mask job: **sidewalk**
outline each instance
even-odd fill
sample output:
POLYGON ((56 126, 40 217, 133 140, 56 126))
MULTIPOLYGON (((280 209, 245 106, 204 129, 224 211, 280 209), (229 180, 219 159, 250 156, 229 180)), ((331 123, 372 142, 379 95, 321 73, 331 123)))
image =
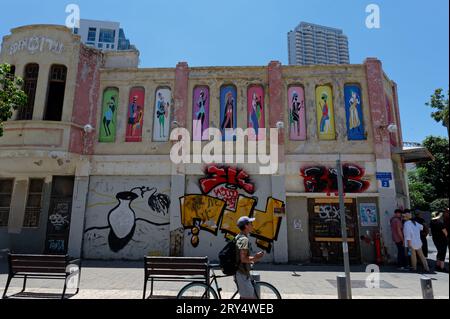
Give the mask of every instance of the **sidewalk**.
MULTIPOLYGON (((99 261, 84 261, 81 276, 80 293, 74 296, 70 294, 74 290, 68 290, 68 297, 75 299, 142 299, 143 277, 143 268, 141 262, 99 261)), ((278 288, 284 299, 337 299, 336 276, 342 274, 342 267, 318 265, 278 265, 264 264, 255 266, 255 271, 261 275, 261 280, 268 281, 278 288)), ((392 267, 382 267, 380 275, 380 288, 367 288, 365 284, 367 276, 364 266, 356 266, 351 268, 353 298, 381 299, 385 298, 418 299, 422 298, 420 283, 421 274, 406 272, 398 272, 392 267)), ((39 280, 27 281, 27 294, 21 296, 29 298, 59 298, 63 284, 62 280, 39 280)), ((437 273, 428 275, 432 280, 435 298, 449 298, 449 275, 444 273, 437 273)), ((177 283, 157 282, 155 286, 155 294, 174 298, 184 283, 177 283)), ((235 290, 235 285, 231 277, 227 277, 219 280, 225 296, 229 298, 235 290)), ((6 282, 7 270, 4 258, 0 263, 0 293, 2 293, 6 282)), ((21 291, 22 280, 14 279, 11 284, 8 295, 21 291)))

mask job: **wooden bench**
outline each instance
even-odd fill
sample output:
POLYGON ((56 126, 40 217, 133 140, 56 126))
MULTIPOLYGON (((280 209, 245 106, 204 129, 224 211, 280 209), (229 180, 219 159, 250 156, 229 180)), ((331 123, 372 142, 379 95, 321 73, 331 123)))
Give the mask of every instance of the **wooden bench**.
POLYGON ((143 299, 147 298, 146 297, 147 284, 150 279, 151 283, 151 288, 150 299, 153 295, 154 281, 168 281, 191 282, 200 282, 209 283, 209 265, 207 257, 144 257, 144 280, 143 299))
POLYGON ((64 279, 64 286, 61 300, 65 295, 69 276, 78 275, 76 293, 79 293, 79 285, 81 273, 81 261, 78 259, 72 259, 67 255, 36 255, 14 254, 8 254, 8 263, 9 271, 5 289, 2 298, 7 299, 7 291, 11 281, 14 278, 24 278, 23 287, 21 293, 25 291, 27 279, 64 279), (72 265, 76 265, 77 269, 73 271, 74 267, 69 267, 72 265))

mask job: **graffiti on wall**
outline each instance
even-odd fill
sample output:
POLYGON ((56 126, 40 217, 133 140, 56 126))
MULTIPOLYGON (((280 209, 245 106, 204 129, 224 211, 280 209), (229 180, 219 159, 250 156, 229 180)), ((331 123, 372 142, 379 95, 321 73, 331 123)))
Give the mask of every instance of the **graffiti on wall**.
POLYGON ((172 100, 171 90, 168 88, 161 88, 156 91, 155 106, 154 120, 153 131, 153 141, 168 141, 169 137, 170 123, 171 99, 172 100))
POLYGON ((144 195, 148 193, 147 205, 154 214, 163 216, 168 215, 170 204, 170 199, 168 195, 159 193, 156 188, 142 186, 133 188, 128 191, 120 192, 115 195, 116 202, 106 215, 105 226, 96 226, 90 227, 85 230, 85 239, 88 243, 97 242, 96 246, 101 246, 108 245, 109 249, 115 253, 119 252, 132 242, 136 236, 143 235, 143 227, 137 228, 138 223, 151 225, 159 227, 162 226, 168 226, 170 222, 158 222, 145 218, 137 218, 133 202, 139 198, 144 198, 144 195), (98 234, 99 230, 107 231, 107 235, 98 234))
MULTIPOLYGON (((312 193, 325 193, 329 194, 338 192, 337 179, 337 171, 335 167, 328 168, 324 166, 313 166, 302 168, 300 173, 304 180, 305 191, 312 193)), ((342 167, 344 190, 345 193, 360 193, 365 191, 369 188, 370 182, 362 179, 365 175, 365 170, 362 168, 354 164, 344 164, 342 167)))
POLYGON ((247 95, 248 124, 248 128, 253 128, 254 132, 253 131, 249 133, 249 140, 262 140, 265 138, 264 134, 264 130, 260 130, 260 128, 265 128, 264 98, 264 90, 262 86, 257 85, 253 85, 248 88, 247 95))
POLYGON ((193 140, 196 141, 209 140, 209 136, 207 134, 209 126, 209 115, 210 103, 209 88, 206 86, 198 86, 194 88, 193 97, 193 140))
POLYGON ((344 89, 346 117, 347 130, 348 140, 364 140, 366 139, 363 120, 363 115, 361 93, 361 88, 357 85, 345 85, 344 89))
POLYGON ((318 131, 319 139, 324 140, 335 140, 335 132, 333 99, 332 88, 327 85, 323 86, 318 86, 316 89, 316 101, 317 115, 318 131))
POLYGON ((103 98, 102 111, 100 128, 99 137, 99 142, 115 142, 117 108, 119 100, 119 93, 118 89, 114 88, 108 88, 104 91, 103 98))
POLYGON ((190 230, 191 241, 192 247, 197 247, 200 241, 199 234, 202 230, 217 236, 220 230, 227 239, 236 236, 240 231, 237 226, 237 220, 243 216, 255 217, 254 228, 251 236, 255 237, 257 246, 270 252, 273 242, 277 240, 280 226, 282 221, 282 216, 275 211, 284 207, 284 202, 271 197, 267 199, 265 210, 257 210, 258 198, 254 196, 247 196, 255 193, 256 188, 250 177, 244 170, 226 166, 208 166, 205 172, 206 176, 198 181, 202 194, 189 194, 180 198, 181 220, 183 227, 190 230))
POLYGON ((130 92, 127 114, 126 138, 126 142, 141 142, 142 140, 143 118, 144 114, 145 92, 144 88, 132 88, 130 92))
POLYGON ((303 87, 299 86, 293 86, 288 89, 289 112, 290 134, 290 140, 306 140, 306 121, 305 106, 304 91, 303 87))
POLYGON ((225 134, 227 129, 230 130, 235 130, 237 126, 237 92, 236 87, 230 85, 221 87, 220 94, 220 127, 222 135, 224 139, 230 141, 234 139, 232 136, 228 136, 225 134))

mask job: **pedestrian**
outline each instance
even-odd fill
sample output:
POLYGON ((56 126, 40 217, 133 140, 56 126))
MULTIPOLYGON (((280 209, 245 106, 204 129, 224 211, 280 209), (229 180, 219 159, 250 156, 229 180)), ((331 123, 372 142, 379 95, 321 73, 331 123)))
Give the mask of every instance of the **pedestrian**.
POLYGON ((423 253, 426 258, 428 257, 428 242, 427 238, 429 234, 429 228, 427 224, 420 211, 415 211, 414 215, 414 219, 415 221, 423 226, 423 229, 420 233, 420 235, 422 243, 422 249, 423 253))
POLYGON ((392 238, 397 248, 397 264, 400 270, 404 270, 406 268, 407 264, 405 253, 405 249, 403 232, 402 213, 403 213, 401 209, 396 209, 393 216, 390 221, 391 228, 392 238))
POLYGON ((404 218, 406 221, 404 225, 404 235, 405 245, 409 250, 411 254, 411 261, 412 271, 417 271, 417 257, 419 258, 424 268, 425 272, 430 272, 429 266, 425 257, 422 250, 422 242, 420 237, 420 233, 423 229, 423 226, 412 219, 412 213, 408 212, 404 214, 404 218))
POLYGON ((432 220, 430 225, 433 242, 435 245, 437 250, 436 263, 435 271, 447 272, 445 268, 445 261, 448 243, 448 232, 444 224, 444 212, 432 212, 432 220))
POLYGON ((264 252, 259 252, 253 256, 249 255, 252 250, 248 235, 253 231, 253 222, 256 218, 250 218, 245 216, 238 219, 237 225, 241 232, 236 237, 236 258, 239 265, 234 278, 237 285, 239 294, 241 299, 256 299, 256 295, 251 276, 251 265, 260 260, 264 256, 264 252))

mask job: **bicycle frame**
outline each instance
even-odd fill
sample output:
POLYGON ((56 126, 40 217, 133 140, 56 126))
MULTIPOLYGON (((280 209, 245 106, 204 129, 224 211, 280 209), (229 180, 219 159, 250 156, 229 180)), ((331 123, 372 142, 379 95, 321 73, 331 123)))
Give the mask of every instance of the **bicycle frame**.
MULTIPOLYGON (((214 289, 213 284, 213 282, 215 286, 215 290, 217 294, 219 299, 223 299, 221 293, 222 289, 219 285, 217 279, 220 278, 230 277, 230 275, 216 275, 212 266, 210 269, 212 273, 210 282, 208 283, 208 287, 214 289)), ((255 295, 259 300, 260 298, 256 289, 255 282, 256 281, 252 277, 251 281, 254 289, 255 295)), ((237 295, 239 291, 238 286, 237 289, 230 299, 234 299, 237 295)), ((235 281, 235 283, 237 287, 237 283, 235 281)))

